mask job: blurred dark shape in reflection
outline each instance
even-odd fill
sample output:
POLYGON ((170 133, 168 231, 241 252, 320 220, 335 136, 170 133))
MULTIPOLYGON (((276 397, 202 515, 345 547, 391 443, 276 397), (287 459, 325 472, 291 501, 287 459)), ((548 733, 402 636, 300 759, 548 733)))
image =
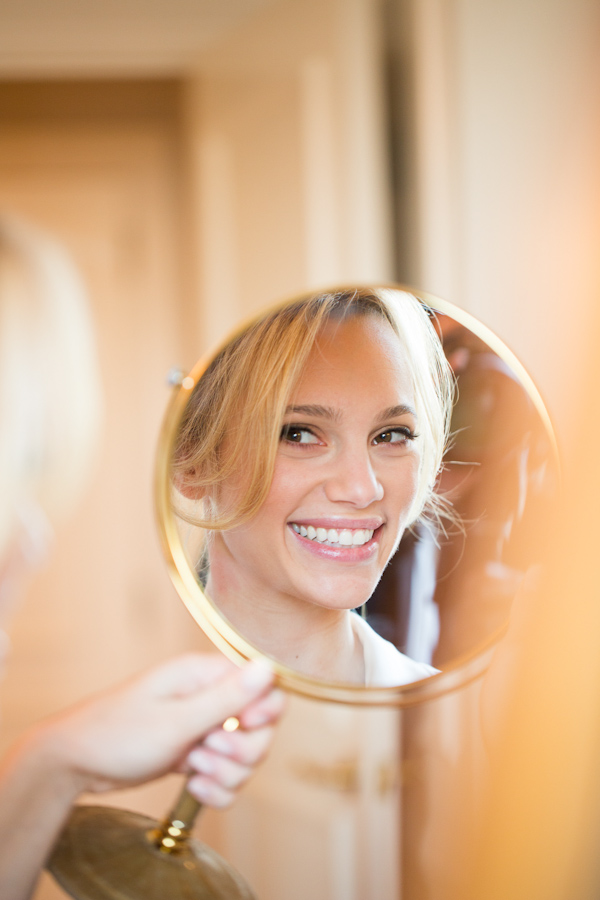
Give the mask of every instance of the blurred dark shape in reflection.
POLYGON ((473 651, 507 622, 512 601, 525 574, 540 561, 544 545, 544 525, 556 494, 557 472, 551 442, 540 414, 511 367, 476 335, 447 316, 436 316, 445 352, 457 379, 458 393, 452 419, 453 439, 445 457, 445 467, 439 482, 440 492, 451 502, 459 521, 447 523, 445 531, 433 522, 421 522, 405 535, 368 604, 368 622, 410 657, 442 667, 473 651))

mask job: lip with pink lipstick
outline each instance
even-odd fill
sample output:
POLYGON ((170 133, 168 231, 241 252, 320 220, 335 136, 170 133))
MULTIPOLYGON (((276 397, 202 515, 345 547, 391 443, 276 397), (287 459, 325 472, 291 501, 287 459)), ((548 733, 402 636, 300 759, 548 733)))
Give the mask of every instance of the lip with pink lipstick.
POLYGON ((352 562, 358 562, 369 559, 377 552, 379 535, 384 522, 380 519, 317 519, 288 521, 287 526, 303 548, 322 558, 352 562))

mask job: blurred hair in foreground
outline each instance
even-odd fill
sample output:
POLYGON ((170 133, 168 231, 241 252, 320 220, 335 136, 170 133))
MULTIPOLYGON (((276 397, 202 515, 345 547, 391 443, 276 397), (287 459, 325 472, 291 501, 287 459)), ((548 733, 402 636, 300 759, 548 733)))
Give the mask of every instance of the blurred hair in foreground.
POLYGON ((24 504, 39 505, 51 519, 69 510, 85 482, 99 430, 100 386, 93 333, 85 292, 73 264, 60 246, 35 227, 5 215, 0 215, 0 426, 2 437, 0 444, 0 494, 2 501, 0 520, 0 553, 15 536, 27 511, 23 509, 24 504))

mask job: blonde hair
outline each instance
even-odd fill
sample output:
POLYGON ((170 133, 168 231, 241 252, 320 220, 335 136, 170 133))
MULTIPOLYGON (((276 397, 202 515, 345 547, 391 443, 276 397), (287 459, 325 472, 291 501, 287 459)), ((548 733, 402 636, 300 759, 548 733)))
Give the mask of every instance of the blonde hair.
POLYGON ((98 431, 100 404, 100 388, 94 340, 84 290, 73 265, 63 250, 35 228, 11 217, 0 216, 0 554, 15 535, 22 505, 31 502, 39 504, 51 519, 68 511, 77 497, 87 474, 98 431))
POLYGON ((183 496, 201 498, 202 513, 178 503, 178 513, 189 523, 213 530, 227 530, 249 520, 259 510, 271 487, 284 412, 321 328, 329 321, 374 314, 388 323, 398 337, 411 371, 420 438, 421 458, 417 493, 408 518, 411 524, 426 510, 434 513, 439 503, 433 492, 448 437, 454 387, 453 377, 427 310, 413 295, 398 290, 362 288, 309 296, 259 318, 222 349, 199 380, 191 396, 180 426, 174 457, 174 483, 183 496), (231 476, 235 476, 240 489, 226 507, 219 499, 218 510, 212 499, 231 476))

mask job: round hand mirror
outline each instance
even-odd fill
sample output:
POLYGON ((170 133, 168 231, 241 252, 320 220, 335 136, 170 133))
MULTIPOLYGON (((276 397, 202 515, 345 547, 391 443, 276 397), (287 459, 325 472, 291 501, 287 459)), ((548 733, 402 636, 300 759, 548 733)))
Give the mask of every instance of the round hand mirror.
POLYGON ((284 687, 309 696, 352 703, 410 705, 447 692, 479 675, 507 622, 513 599, 538 557, 535 541, 527 540, 551 503, 557 480, 556 448, 547 413, 530 378, 510 351, 476 319, 444 301, 397 286, 363 286, 305 293, 255 316, 194 367, 175 389, 162 432, 157 463, 157 505, 161 536, 175 586, 194 618, 223 653, 237 660, 268 656, 284 687))

